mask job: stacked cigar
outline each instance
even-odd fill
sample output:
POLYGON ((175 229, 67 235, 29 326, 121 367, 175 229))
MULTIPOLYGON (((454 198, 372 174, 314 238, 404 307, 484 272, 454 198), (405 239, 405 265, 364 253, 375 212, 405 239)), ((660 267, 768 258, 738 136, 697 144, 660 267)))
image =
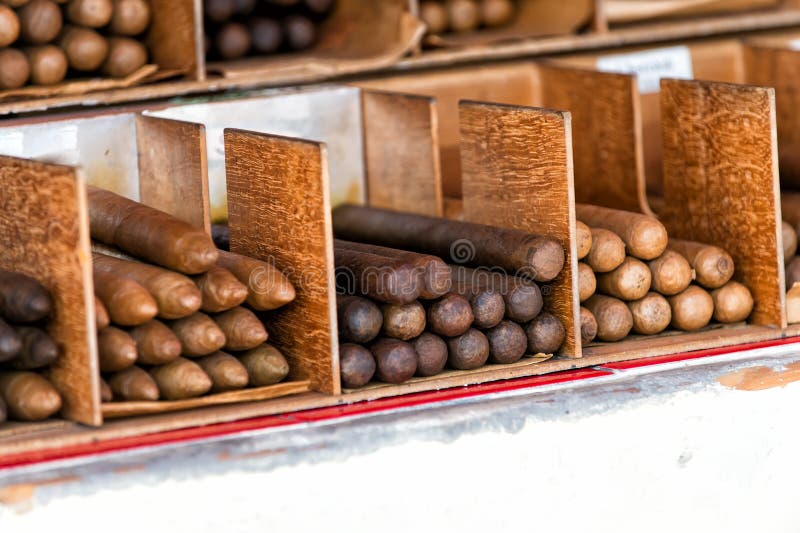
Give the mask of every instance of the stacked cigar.
POLYGON ((59 348, 46 331, 46 323, 52 311, 52 301, 49 292, 39 283, 30 277, 17 273, 0 270, 0 423, 7 418, 20 421, 39 421, 50 417, 61 408, 61 396, 43 374, 59 357, 59 348))
POLYGON ((581 326, 583 342, 588 343, 595 338, 609 342, 621 340, 631 332, 643 335, 657 334, 670 327, 677 330, 692 331, 706 327, 712 320, 722 323, 740 322, 748 317, 753 307, 753 299, 747 287, 731 279, 734 272, 734 261, 727 252, 715 246, 669 238, 663 225, 656 219, 645 215, 588 205, 577 204, 577 243, 579 263, 579 292, 581 303, 581 326))
POLYGON ((489 363, 508 364, 519 360, 526 354, 555 353, 564 341, 566 329, 555 316, 542 311, 543 297, 537 282, 550 282, 560 273, 564 265, 564 249, 555 239, 524 232, 379 209, 346 205, 333 211, 334 232, 338 238, 334 243, 337 289, 341 295, 337 298, 342 384, 349 389, 364 386, 374 377, 380 382, 400 383, 414 376, 434 376, 448 367, 455 370, 472 370, 489 363), (443 260, 475 266, 449 265, 443 260))
POLYGON ((15 89, 28 84, 48 86, 59 83, 72 71, 78 76, 97 72, 114 78, 126 77, 146 64, 148 56, 147 47, 136 38, 149 27, 151 15, 149 0, 0 0, 0 89, 15 89))
POLYGON ((244 388, 272 385, 284 379, 289 371, 288 363, 276 348, 266 343, 268 333, 254 312, 276 309, 294 300, 294 287, 273 265, 236 254, 218 250, 205 232, 167 214, 98 188, 89 187, 89 205, 91 234, 95 242, 93 258, 95 291, 98 302, 98 345, 101 371, 107 380, 103 385, 103 399, 127 401, 178 400, 244 388))
POLYGON ((226 59, 234 59, 250 55, 267 55, 281 52, 302 51, 314 45, 317 39, 317 26, 329 16, 334 6, 334 0, 204 0, 205 25, 206 29, 206 54, 213 58, 226 59))
POLYGON ((516 7, 512 0, 423 0, 419 6, 419 16, 426 25, 428 34, 439 34, 447 32, 456 32, 460 33, 472 31, 481 28, 493 28, 505 26, 513 20, 516 7))
POLYGON ((783 218, 782 229, 782 234, 785 268, 786 290, 787 288, 786 301, 787 320, 790 325, 800 323, 800 258, 797 254, 798 248, 798 230, 800 230, 800 193, 781 191, 781 205, 783 218))

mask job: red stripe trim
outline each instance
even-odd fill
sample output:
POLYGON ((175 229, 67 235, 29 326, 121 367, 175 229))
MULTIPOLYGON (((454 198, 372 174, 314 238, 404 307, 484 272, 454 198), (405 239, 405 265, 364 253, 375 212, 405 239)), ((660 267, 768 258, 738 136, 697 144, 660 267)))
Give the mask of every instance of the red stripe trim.
POLYGON ((570 370, 548 374, 419 393, 358 403, 269 416, 218 424, 122 438, 92 443, 79 444, 53 449, 39 450, 0 457, 0 470, 28 465, 129 450, 146 447, 191 442, 220 437, 243 432, 308 423, 430 404, 459 399, 605 376, 611 369, 618 370, 669 363, 788 344, 800 344, 800 338, 788 338, 706 350, 607 364, 597 369, 587 368, 570 370))

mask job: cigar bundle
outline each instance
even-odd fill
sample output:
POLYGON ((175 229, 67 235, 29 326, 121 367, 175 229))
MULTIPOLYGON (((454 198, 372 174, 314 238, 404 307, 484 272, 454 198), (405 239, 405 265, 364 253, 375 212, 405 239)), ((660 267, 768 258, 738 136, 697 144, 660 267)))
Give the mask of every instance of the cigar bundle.
POLYGON ((281 353, 267 342, 268 334, 256 312, 276 309, 294 300, 294 289, 288 279, 271 264, 217 249, 210 236, 203 231, 162 212, 137 203, 105 190, 89 187, 89 215, 93 247, 94 286, 100 312, 108 317, 105 322, 98 317, 98 347, 106 400, 141 401, 186 399, 206 394, 274 384, 288 376, 289 365, 281 353))
POLYGON ((46 86, 61 83, 72 71, 77 77, 98 74, 114 78, 125 78, 147 64, 148 50, 142 36, 151 24, 151 6, 148 0, 17 0, 0 2, 0 89, 16 89, 28 84, 46 86))
POLYGON ((501 27, 507 25, 513 21, 517 7, 517 1, 511 0, 422 0, 419 5, 419 16, 426 25, 428 34, 439 34, 449 32, 463 33, 483 28, 489 29, 501 27))
POLYGON ((601 341, 610 342, 621 340, 631 332, 642 335, 653 335, 670 328, 685 331, 696 331, 713 322, 730 323, 745 321, 753 309, 753 298, 747 287, 731 279, 734 272, 734 262, 730 255, 719 247, 700 243, 669 238, 666 229, 657 219, 641 214, 579 204, 576 210, 578 221, 579 293, 582 304, 581 315, 582 341, 587 344, 596 338, 601 341))
POLYGON ((206 39, 206 54, 211 58, 227 60, 252 55, 262 55, 305 50, 314 45, 317 40, 318 26, 327 19, 334 7, 335 0, 204 0, 205 31, 206 39))
POLYGON ((0 270, 0 424, 7 418, 20 421, 39 421, 50 417, 60 410, 62 401, 60 394, 47 379, 47 369, 59 358, 59 348, 46 331, 47 322, 52 313, 52 299, 48 291, 37 281, 23 274, 0 270))
POLYGON ((560 243, 548 237, 488 226, 356 206, 341 206, 334 211, 334 255, 339 295, 337 299, 342 383, 345 388, 359 388, 372 380, 399 384, 415 376, 433 376, 448 368, 455 370, 473 370, 488 363, 505 364, 517 362, 526 354, 555 353, 564 341, 566 328, 555 316, 543 311, 543 294, 536 281, 551 281, 564 266, 564 251, 560 243), (446 262, 469 263, 476 269, 446 262))

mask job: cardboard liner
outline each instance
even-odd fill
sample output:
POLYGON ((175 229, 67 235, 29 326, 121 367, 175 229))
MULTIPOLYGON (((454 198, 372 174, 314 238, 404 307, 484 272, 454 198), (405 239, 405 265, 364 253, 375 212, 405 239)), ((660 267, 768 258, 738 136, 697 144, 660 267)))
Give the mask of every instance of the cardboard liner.
POLYGON ((644 22, 666 18, 679 17, 686 17, 709 14, 721 14, 775 7, 781 4, 781 0, 604 0, 602 4, 605 17, 609 24, 632 23, 644 22))

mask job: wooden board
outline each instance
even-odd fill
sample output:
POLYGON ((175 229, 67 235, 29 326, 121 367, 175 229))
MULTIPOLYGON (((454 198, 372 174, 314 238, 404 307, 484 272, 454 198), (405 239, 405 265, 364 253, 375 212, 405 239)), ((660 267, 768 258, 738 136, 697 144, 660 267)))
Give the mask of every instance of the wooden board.
POLYGON ((464 101, 460 105, 461 145, 464 220, 534 232, 554 237, 563 243, 566 255, 565 267, 560 275, 550 284, 542 286, 546 307, 563 322, 568 334, 560 354, 575 357, 581 356, 577 283, 577 253, 575 243, 575 220, 570 113, 517 106, 464 101))
POLYGON ((786 327, 784 270, 779 192, 774 89, 701 81, 661 80, 661 107, 664 149, 664 207, 662 218, 671 236, 718 245, 731 253, 736 267, 734 278, 749 287, 756 303, 749 322, 753 324, 786 327))
POLYGON ((185 72, 190 79, 205 80, 205 55, 203 37, 202 0, 150 0, 153 15, 151 26, 146 37, 146 43, 150 51, 152 61, 156 62, 161 69, 175 69, 185 72))
POLYGON ((97 353, 87 200, 85 180, 74 168, 0 156, 0 268, 20 272, 36 279, 50 291, 54 302, 54 314, 47 328, 61 350, 60 359, 51 367, 50 378, 63 397, 62 416, 89 425, 101 425, 98 357, 97 353))
POLYGON ((646 197, 643 163, 643 152, 639 95, 634 76, 593 71, 560 66, 556 63, 546 62, 538 65, 541 82, 541 105, 551 108, 569 110, 572 116, 573 134, 575 192, 576 202, 651 214, 646 197))
POLYGON ((775 88, 781 183, 782 187, 800 188, 800 51, 789 49, 786 45, 779 47, 754 42, 744 44, 745 79, 747 83, 775 88))
POLYGON ((297 289, 296 300, 278 311, 266 314, 265 320, 271 340, 286 356, 290 364, 290 380, 309 379, 314 390, 334 394, 341 393, 338 352, 332 231, 326 147, 321 143, 232 129, 224 131, 231 251, 273 263, 289 277, 297 289))
POLYGON ((171 214, 180 219, 210 232, 210 211, 205 127, 199 124, 146 116, 136 115, 136 130, 138 153, 140 201, 144 204, 171 214))
POLYGON ((441 172, 438 147, 438 120, 435 101, 428 97, 364 90, 361 94, 368 204, 372 206, 431 216, 441 216, 443 212, 442 203, 441 172))

